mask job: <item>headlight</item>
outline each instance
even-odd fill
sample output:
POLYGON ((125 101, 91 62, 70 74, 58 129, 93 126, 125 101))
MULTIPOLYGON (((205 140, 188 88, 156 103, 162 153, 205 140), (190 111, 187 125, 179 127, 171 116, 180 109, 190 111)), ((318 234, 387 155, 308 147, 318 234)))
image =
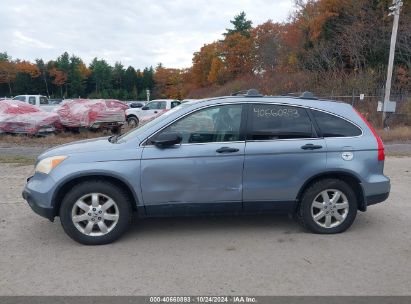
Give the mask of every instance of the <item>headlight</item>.
POLYGON ((53 169, 56 167, 63 161, 68 157, 66 156, 55 156, 53 157, 49 157, 42 160, 38 163, 35 169, 36 172, 40 172, 46 174, 50 173, 52 169, 53 169))

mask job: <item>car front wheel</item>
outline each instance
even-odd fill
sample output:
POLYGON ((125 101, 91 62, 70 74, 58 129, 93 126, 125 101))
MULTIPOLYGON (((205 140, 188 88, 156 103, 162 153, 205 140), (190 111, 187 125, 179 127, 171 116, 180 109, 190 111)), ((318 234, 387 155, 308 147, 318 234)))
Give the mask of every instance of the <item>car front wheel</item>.
POLYGON ((306 189, 302 197, 297 214, 297 218, 302 226, 315 233, 327 234, 338 233, 345 231, 351 226, 356 216, 357 210, 357 201, 355 193, 349 185, 343 181, 338 179, 324 179, 314 183, 306 189))
POLYGON ((98 245, 111 243, 116 240, 124 234, 130 225, 132 215, 132 211, 130 199, 126 193, 120 188, 108 182, 102 181, 89 181, 74 186, 67 194, 63 200, 60 210, 60 217, 62 225, 66 233, 73 239, 83 244, 90 245, 98 245))
POLYGON ((127 118, 127 123, 130 128, 134 128, 138 127, 139 123, 139 119, 136 117, 132 116, 127 118))

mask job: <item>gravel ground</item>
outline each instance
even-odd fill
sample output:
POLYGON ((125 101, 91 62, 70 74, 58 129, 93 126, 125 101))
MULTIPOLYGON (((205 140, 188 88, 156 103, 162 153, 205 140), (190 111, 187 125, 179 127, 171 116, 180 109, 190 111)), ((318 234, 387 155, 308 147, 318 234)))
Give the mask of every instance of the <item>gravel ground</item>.
POLYGON ((26 177, 32 173, 32 166, 18 166, 11 164, 0 164, 0 270, 0 295, 173 295, 202 294, 225 295, 241 294, 256 295, 411 295, 411 206, 408 193, 411 182, 411 158, 388 158, 386 162, 386 174, 392 178, 392 192, 387 202, 369 208, 367 213, 359 213, 353 227, 343 234, 326 236, 306 233, 292 220, 285 216, 258 216, 156 219, 136 221, 127 235, 114 244, 94 247, 79 245, 65 235, 58 220, 52 223, 34 214, 20 196, 26 177))

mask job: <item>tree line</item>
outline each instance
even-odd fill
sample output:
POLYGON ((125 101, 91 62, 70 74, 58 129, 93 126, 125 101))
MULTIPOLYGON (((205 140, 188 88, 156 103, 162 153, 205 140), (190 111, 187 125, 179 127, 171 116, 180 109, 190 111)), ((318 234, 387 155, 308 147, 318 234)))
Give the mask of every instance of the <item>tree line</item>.
MULTIPOLYGON (((150 67, 140 71, 130 67, 126 68, 119 62, 112 66, 102 59, 96 59, 88 66, 78 57, 64 53, 54 61, 44 62, 40 59, 34 63, 11 59, 6 53, 0 54, 0 95, 12 95, 37 92, 45 95, 72 97, 82 96, 127 99, 144 99, 148 88, 156 98, 192 98, 226 94, 236 91, 253 87, 267 94, 278 94, 311 90, 321 95, 342 94, 356 90, 366 94, 375 93, 383 87, 385 81, 392 23, 392 17, 388 16, 391 0, 295 0, 296 8, 285 23, 266 22, 255 27, 243 11, 231 21, 232 26, 224 32, 221 40, 206 44, 193 54, 192 66, 185 69, 172 69, 159 64, 154 68, 150 67)), ((393 92, 410 92, 411 85, 411 1, 404 1, 398 33, 393 86, 393 92)))
POLYGON ((120 62, 116 62, 114 66, 110 66, 105 60, 96 58, 87 66, 82 59, 74 55, 70 56, 66 51, 55 60, 51 60, 46 63, 41 59, 37 59, 35 64, 21 59, 14 60, 6 53, 0 53, 0 96, 10 96, 22 94, 41 94, 56 98, 76 98, 80 97, 99 98, 114 98, 122 100, 133 99, 146 99, 146 90, 154 90, 154 70, 151 66, 141 70, 135 69, 131 66, 125 68, 120 62))

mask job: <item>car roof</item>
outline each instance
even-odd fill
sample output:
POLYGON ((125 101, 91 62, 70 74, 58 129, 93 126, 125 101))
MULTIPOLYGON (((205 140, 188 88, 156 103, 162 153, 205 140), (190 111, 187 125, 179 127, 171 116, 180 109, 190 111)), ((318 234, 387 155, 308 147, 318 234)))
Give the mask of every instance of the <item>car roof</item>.
POLYGON ((286 95, 287 96, 254 96, 239 95, 235 96, 223 96, 189 101, 184 103, 184 105, 208 105, 226 103, 258 103, 262 104, 267 103, 273 103, 292 106, 299 106, 328 112, 337 114, 346 118, 351 118, 353 113, 353 109, 351 105, 340 101, 334 101, 322 99, 310 98, 304 98, 286 95))

